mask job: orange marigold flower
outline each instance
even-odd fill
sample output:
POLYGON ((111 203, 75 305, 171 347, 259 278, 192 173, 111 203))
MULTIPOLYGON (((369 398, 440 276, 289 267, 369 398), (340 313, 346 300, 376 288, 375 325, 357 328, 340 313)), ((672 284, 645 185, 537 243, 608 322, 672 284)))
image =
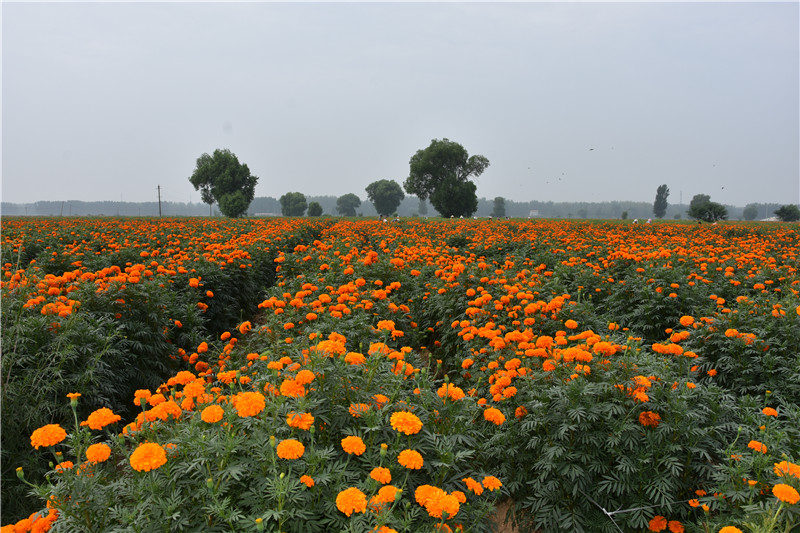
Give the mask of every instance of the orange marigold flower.
POLYGON ((777 484, 772 487, 772 492, 774 496, 783 502, 791 504, 794 504, 800 501, 800 493, 793 487, 789 485, 785 484, 777 484))
POLYGON ((767 416, 771 416, 776 417, 778 416, 778 413, 776 409, 770 407, 766 407, 762 409, 762 413, 767 416))
POLYGON ((452 519, 459 511, 460 505, 456 497, 440 489, 431 493, 425 503, 424 507, 430 516, 439 519, 452 519))
POLYGON ((482 481, 483 486, 488 490, 492 491, 501 488, 502 484, 499 479, 494 476, 485 476, 482 481))
POLYGON ((385 485, 379 489, 377 495, 373 498, 376 502, 389 504, 394 502, 397 494, 401 490, 391 485, 385 485))
POLYGON ((685 327, 691 326, 694 323, 695 319, 691 316, 685 315, 680 318, 680 324, 685 327))
POLYGON ((675 520, 671 520, 668 524, 668 528, 671 533, 684 533, 684 528, 680 522, 675 520))
POLYGON ((296 382, 301 385, 306 385, 311 383, 315 379, 316 375, 311 370, 303 369, 298 372, 295 378, 296 382))
POLYGON ((218 405, 211 405, 203 409, 201 413, 201 419, 205 422, 209 424, 219 422, 223 418, 224 414, 223 408, 218 405))
POLYGON ((577 328, 578 324, 575 320, 569 319, 570 320, 565 321, 564 325, 567 329, 571 329, 572 330, 577 328))
POLYGON ((363 354, 355 352, 348 352, 344 358, 345 362, 349 364, 354 366, 363 364, 366 362, 366 358, 363 354))
POLYGON ((466 484, 468 489, 478 496, 482 494, 484 490, 483 486, 472 478, 468 477, 461 480, 466 484))
POLYGON ((405 468, 418 470, 421 469, 424 463, 422 455, 417 451, 409 449, 404 449, 398 456, 398 463, 405 468))
POLYGON ((86 452, 87 461, 94 463, 98 463, 106 461, 110 456, 111 452, 111 448, 107 445, 103 443, 98 443, 90 445, 87 449, 86 452))
POLYGON ((365 451, 366 447, 364 443, 360 437, 356 436, 347 436, 341 440, 341 444, 342 448, 346 453, 350 454, 354 454, 358 456, 362 455, 365 451))
POLYGON ((719 533, 744 533, 739 528, 732 526, 725 526, 719 530, 719 533))
POLYGON ((295 439, 285 439, 278 444, 276 450, 278 457, 283 459, 292 460, 299 459, 304 454, 305 448, 301 442, 295 439))
POLYGON ((241 392, 232 397, 232 403, 234 408, 240 417, 244 418, 258 415, 260 413, 265 409, 265 398, 260 392, 241 392))
POLYGON ((403 411, 399 411, 392 414, 390 418, 390 421, 392 428, 407 435, 417 434, 421 429, 423 425, 422 421, 417 416, 412 413, 403 411))
POLYGON ((370 476, 372 479, 382 484, 386 484, 391 482, 391 473, 389 469, 384 467, 376 467, 371 470, 370 476))
POLYGON ((110 409, 103 407, 91 413, 85 422, 91 429, 99 430, 108 425, 115 423, 121 419, 121 416, 114 414, 110 409))
POLYGON ((437 492, 443 492, 442 489, 429 485, 424 484, 418 486, 415 490, 414 496, 416 502, 420 505, 424 507, 428 500, 437 492))
POLYGON ((484 418, 488 421, 493 423, 498 426, 504 423, 506 419, 503 413, 499 410, 495 408, 491 407, 485 410, 483 414, 484 418))
POLYGON ((370 408, 369 404, 362 403, 357 404, 351 404, 349 408, 349 412, 353 417, 358 418, 363 414, 367 412, 370 408))
POLYGON ((528 409, 524 406, 520 406, 516 408, 515 413, 515 418, 520 419, 524 418, 528 413, 528 409))
POLYGON ((74 463, 71 461, 67 460, 59 463, 55 466, 55 471, 58 472, 62 472, 66 470, 72 469, 74 467, 74 463))
POLYGON ((454 401, 456 401, 464 398, 465 395, 464 390, 456 386, 451 383, 445 383, 437 390, 437 394, 439 397, 444 399, 445 397, 449 398, 454 401))
POLYGON ((337 496, 336 501, 337 509, 349 517, 355 512, 358 513, 364 513, 366 510, 367 502, 365 494, 357 488, 353 487, 341 491, 337 496))
POLYGON ((280 386, 280 395, 288 397, 305 397, 305 390, 304 386, 293 379, 285 379, 280 386))
POLYGON ((30 438, 31 444, 35 449, 42 447, 47 447, 55 445, 63 441, 67 435, 65 430, 58 424, 48 424, 33 431, 30 438))
POLYGON ((752 449, 756 451, 758 451, 765 454, 767 453, 767 448, 764 444, 760 442, 755 440, 751 440, 748 444, 747 446, 752 449))
POLYGON ((642 426, 649 427, 657 427, 660 423, 661 419, 660 415, 654 412, 650 411, 645 411, 640 413, 638 418, 639 422, 642 426))
POLYGON ((304 430, 309 430, 314 422, 314 416, 309 413, 298 414, 294 412, 287 413, 287 424, 292 427, 304 430))
POLYGON ((787 461, 783 461, 774 464, 774 471, 777 476, 782 477, 786 475, 790 475, 795 477, 800 478, 800 465, 793 464, 787 461))
POLYGON ((474 364, 474 360, 470 358, 467 358, 463 360, 461 366, 463 369, 467 369, 468 368, 474 364))
POLYGON ((660 515, 656 515, 649 521, 648 526, 648 530, 658 532, 665 530, 667 526, 667 519, 660 515))
POLYGON ((146 472, 157 469, 165 464, 167 460, 166 452, 162 446, 156 443, 151 443, 147 442, 139 445, 130 456, 129 462, 134 470, 142 472, 146 472))
POLYGON ((300 482, 304 484, 309 488, 313 487, 315 484, 315 482, 313 478, 307 475, 304 475, 300 477, 300 482))

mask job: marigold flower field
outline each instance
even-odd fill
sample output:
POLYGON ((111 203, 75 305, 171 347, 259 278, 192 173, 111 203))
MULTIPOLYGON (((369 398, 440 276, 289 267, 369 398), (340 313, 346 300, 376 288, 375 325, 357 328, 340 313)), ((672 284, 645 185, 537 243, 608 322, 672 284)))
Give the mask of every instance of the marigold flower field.
POLYGON ((800 233, 797 225, 738 223, 712 225, 538 220, 408 220, 396 222, 333 219, 63 219, 3 218, 2 223, 2 531, 52 531, 487 532, 504 519, 519 532, 687 531, 786 531, 799 522, 800 456, 800 233), (501 502, 509 515, 495 513, 501 502))

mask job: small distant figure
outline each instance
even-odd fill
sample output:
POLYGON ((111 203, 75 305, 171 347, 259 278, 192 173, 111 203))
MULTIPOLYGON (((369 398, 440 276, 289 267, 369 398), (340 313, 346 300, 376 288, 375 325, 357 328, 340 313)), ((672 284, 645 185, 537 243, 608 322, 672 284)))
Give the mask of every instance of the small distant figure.
POLYGON ((638 218, 635 218, 632 223, 634 224, 638 224, 638 218))
POLYGON ((645 223, 650 224, 651 224, 652 219, 648 218, 647 222, 645 223))

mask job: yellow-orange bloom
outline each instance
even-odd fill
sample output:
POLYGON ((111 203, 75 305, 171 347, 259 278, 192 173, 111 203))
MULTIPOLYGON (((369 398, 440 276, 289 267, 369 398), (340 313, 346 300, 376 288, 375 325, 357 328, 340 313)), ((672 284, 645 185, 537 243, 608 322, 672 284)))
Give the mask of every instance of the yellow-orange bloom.
POLYGON ((365 451, 366 447, 364 443, 360 437, 356 436, 347 436, 341 440, 341 444, 342 448, 346 453, 350 454, 354 454, 358 456, 362 455, 365 451))
POLYGON ((667 526, 667 519, 660 515, 656 515, 650 520, 648 524, 648 528, 650 531, 659 532, 665 530, 667 526))
POLYGON ((744 533, 739 528, 732 526, 725 526, 719 530, 719 533, 744 533))
POLYGON ((382 484, 390 483, 392 478, 391 473, 389 469, 384 467, 376 467, 371 470, 370 476, 372 479, 382 484))
POLYGON ((657 427, 660 423, 661 419, 660 415, 654 412, 650 411, 645 411, 640 413, 638 418, 639 422, 642 426, 649 427, 657 427))
POLYGON ((764 444, 760 442, 755 440, 751 440, 748 444, 748 448, 750 448, 756 451, 758 451, 765 454, 767 453, 767 448, 764 444))
POLYGON ((214 423, 218 422, 223 418, 224 412, 223 408, 218 405, 211 405, 203 409, 201 413, 201 418, 204 422, 209 423, 214 423))
POLYGON ((770 407, 766 407, 762 409, 762 413, 767 416, 771 416, 776 417, 778 416, 778 413, 776 409, 770 407))
POLYGON ((309 430, 315 421, 314 416, 309 413, 298 414, 294 412, 287 413, 287 424, 292 427, 304 430, 309 430))
POLYGON ((111 452, 111 448, 107 445, 103 443, 98 443, 90 445, 87 449, 86 452, 87 461, 94 463, 98 463, 106 461, 110 456, 111 452))
POLYGON ((337 509, 349 517, 355 512, 358 513, 364 513, 366 510, 367 502, 366 495, 357 488, 353 487, 341 491, 337 496, 336 501, 337 509))
POLYGON ((99 430, 108 425, 115 423, 121 419, 121 416, 115 414, 109 409, 104 407, 92 412, 87 419, 82 425, 87 425, 92 429, 99 430))
POLYGON ((470 477, 461 479, 466 484, 468 489, 478 496, 482 494, 484 490, 483 486, 479 483, 470 477))
POLYGON ((364 364, 366 362, 366 358, 363 354, 355 352, 348 352, 344 358, 345 362, 351 365, 355 366, 364 364))
POLYGON ((483 478, 482 483, 486 489, 491 491, 499 489, 502 485, 499 479, 494 476, 487 476, 483 478))
POLYGON ((295 439, 287 439, 280 442, 277 446, 276 451, 279 458, 290 460, 299 459, 304 454, 305 448, 302 443, 295 439))
POLYGON ((504 423, 506 419, 503 413, 499 410, 495 408, 491 407, 486 409, 483 413, 485 420, 493 423, 498 426, 504 423))
POLYGON ((409 469, 421 469, 424 463, 423 458, 420 453, 414 450, 408 449, 404 449, 398 456, 398 463, 402 466, 409 469))
POLYGON ((258 415, 260 413, 264 410, 266 405, 265 398, 260 392, 241 392, 232 397, 232 403, 234 408, 240 417, 244 418, 258 415))
POLYGON ((300 477, 300 482, 304 484, 309 488, 313 487, 315 484, 315 482, 313 478, 307 475, 304 475, 300 477))
POLYGON ((65 439, 67 435, 65 430, 58 424, 49 424, 34 430, 30 438, 31 444, 36 450, 40 447, 47 447, 52 446, 61 442, 65 439))
POLYGON ((793 487, 789 485, 785 484, 777 484, 773 486, 772 491, 774 496, 783 502, 791 504, 796 504, 800 499, 800 493, 793 487))
POLYGON ((800 478, 800 465, 793 464, 787 461, 783 461, 774 464, 774 471, 777 476, 782 477, 786 475, 790 475, 795 477, 800 478))
POLYGON ((392 428, 399 432, 409 435, 415 434, 419 432, 424 424, 422 422, 417 416, 412 413, 404 411, 399 411, 392 414, 390 418, 390 421, 392 428))
POLYGON ((129 461, 133 469, 142 472, 146 472, 157 469, 165 464, 167 460, 166 453, 163 447, 156 443, 143 443, 138 446, 131 455, 129 461))

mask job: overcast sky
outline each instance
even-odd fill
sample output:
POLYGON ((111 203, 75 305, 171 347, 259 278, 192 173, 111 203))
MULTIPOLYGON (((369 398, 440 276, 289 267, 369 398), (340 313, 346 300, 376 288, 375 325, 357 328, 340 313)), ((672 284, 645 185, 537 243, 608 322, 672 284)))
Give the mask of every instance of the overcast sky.
POLYGON ((2 201, 23 203, 44 200, 156 201, 160 185, 162 201, 201 202, 188 179, 200 154, 228 147, 259 179, 255 195, 279 197, 288 191, 337 196, 351 192, 366 200, 365 186, 379 179, 405 180, 413 153, 444 137, 490 159, 490 167, 476 180, 478 197, 552 201, 652 200, 660 183, 670 186, 670 204, 702 192, 722 204, 744 205, 750 202, 800 203, 799 107, 800 23, 798 3, 545 3, 18 3, 3 1, 2 6, 2 201))

